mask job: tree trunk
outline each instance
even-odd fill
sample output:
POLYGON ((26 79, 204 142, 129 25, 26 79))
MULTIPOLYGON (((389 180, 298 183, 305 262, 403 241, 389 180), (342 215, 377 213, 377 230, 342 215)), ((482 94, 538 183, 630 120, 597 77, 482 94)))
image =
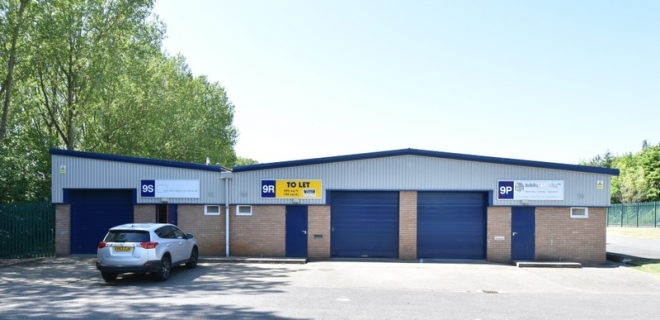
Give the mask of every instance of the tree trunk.
POLYGON ((20 33, 20 28, 22 24, 23 14, 26 7, 30 0, 21 0, 16 25, 12 34, 11 44, 7 69, 7 75, 2 89, 5 93, 5 97, 3 105, 2 116, 0 124, 0 141, 4 140, 7 128, 7 121, 9 112, 9 108, 11 100, 11 94, 13 83, 13 72, 16 61, 16 47, 17 39, 20 33))

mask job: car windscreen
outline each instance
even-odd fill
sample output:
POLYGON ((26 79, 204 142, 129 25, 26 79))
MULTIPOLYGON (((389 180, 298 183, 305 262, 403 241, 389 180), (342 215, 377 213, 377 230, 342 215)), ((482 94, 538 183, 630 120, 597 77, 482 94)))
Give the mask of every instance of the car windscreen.
POLYGON ((149 231, 131 230, 110 230, 105 239, 105 242, 149 242, 150 240, 149 231))

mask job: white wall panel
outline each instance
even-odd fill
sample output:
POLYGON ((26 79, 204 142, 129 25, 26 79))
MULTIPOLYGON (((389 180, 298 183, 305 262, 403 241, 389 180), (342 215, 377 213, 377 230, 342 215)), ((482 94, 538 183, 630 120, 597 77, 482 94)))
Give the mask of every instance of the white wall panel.
MULTIPOLYGON (((261 198, 261 180, 290 179, 322 179, 323 190, 321 199, 302 199, 301 204, 326 204, 327 190, 432 190, 436 191, 467 190, 496 192, 498 180, 565 180, 564 201, 530 201, 529 206, 609 206, 610 175, 604 174, 521 166, 413 155, 400 155, 387 157, 249 171, 235 172, 229 186, 231 204, 290 204, 293 200, 285 199, 261 198), (604 181, 604 188, 600 191, 596 187, 598 181, 604 181)), ((200 170, 59 155, 53 154, 52 159, 52 201, 60 204, 63 200, 63 189, 136 189, 138 203, 160 203, 160 198, 141 198, 139 194, 140 182, 145 179, 200 179, 200 199, 169 199, 169 203, 194 204, 220 204, 225 202, 225 184, 220 178, 220 172, 200 170), (67 173, 61 175, 60 168, 64 164, 67 173)), ((491 195, 490 200, 493 205, 520 205, 519 201, 497 200, 491 195)))
MULTIPOLYGON (((326 204, 327 190, 460 190, 497 191, 497 180, 565 180, 565 193, 563 201, 530 201, 529 205, 536 206, 609 206, 610 175, 562 170, 499 164, 411 155, 389 157, 301 166, 238 172, 234 172, 234 178, 230 184, 230 202, 237 204, 291 204, 291 199, 269 199, 261 198, 261 179, 321 179, 324 191, 322 199, 302 199, 301 204, 326 204), (597 181, 603 181, 605 187, 601 190, 596 189, 597 181)), ((520 201, 504 200, 496 200, 491 196, 492 205, 520 205, 520 201)))
POLYGON ((137 203, 161 203, 161 198, 140 198, 140 180, 178 179, 185 180, 200 180, 200 199, 180 198, 168 198, 169 204, 219 204, 224 203, 224 183, 220 178, 220 172, 131 163, 56 155, 52 155, 52 203, 63 203, 63 189, 134 189, 137 193, 137 203), (60 173, 60 166, 65 166, 67 173, 60 173))

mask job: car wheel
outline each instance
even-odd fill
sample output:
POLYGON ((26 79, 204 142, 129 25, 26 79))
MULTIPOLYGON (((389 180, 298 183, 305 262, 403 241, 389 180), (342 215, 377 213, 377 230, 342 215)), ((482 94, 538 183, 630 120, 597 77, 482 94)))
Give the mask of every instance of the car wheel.
POLYGON ((101 272, 102 278, 103 278, 105 282, 111 282, 115 281, 118 275, 119 274, 115 273, 101 272))
POLYGON ((198 262, 198 251, 197 247, 194 247, 191 252, 191 254, 188 262, 185 264, 187 269, 192 269, 196 267, 198 262))
POLYGON ((155 279, 159 281, 165 281, 169 278, 171 267, 171 262, 168 256, 164 256, 161 261, 161 265, 159 271, 155 273, 154 274, 155 279))

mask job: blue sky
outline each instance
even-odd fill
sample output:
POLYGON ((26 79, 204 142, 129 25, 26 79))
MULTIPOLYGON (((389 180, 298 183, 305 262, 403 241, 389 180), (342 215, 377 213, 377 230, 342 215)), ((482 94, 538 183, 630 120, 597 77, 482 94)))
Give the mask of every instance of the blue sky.
POLYGON ((163 48, 171 54, 183 54, 195 75, 204 75, 223 86, 235 107, 234 123, 240 133, 235 150, 237 154, 263 163, 407 148, 564 163, 577 163, 609 150, 617 155, 640 150, 644 139, 656 146, 660 141, 660 1, 293 1, 157 0, 154 11, 168 28, 163 48))

